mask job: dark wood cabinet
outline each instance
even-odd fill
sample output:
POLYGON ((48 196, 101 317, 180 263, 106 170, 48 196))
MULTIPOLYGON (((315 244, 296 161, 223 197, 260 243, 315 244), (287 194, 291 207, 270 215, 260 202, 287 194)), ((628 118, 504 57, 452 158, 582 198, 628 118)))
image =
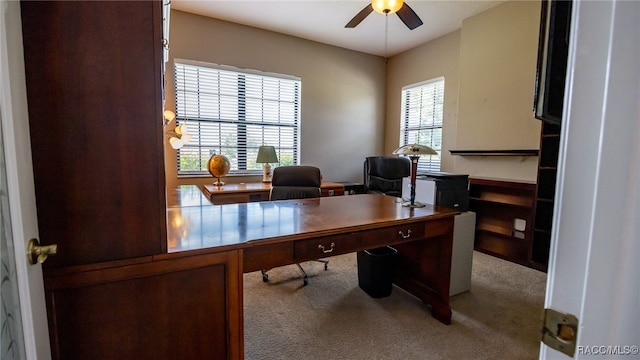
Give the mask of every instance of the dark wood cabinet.
POLYGON ((88 264, 157 254, 166 251, 164 151, 162 113, 162 18, 160 1, 24 1, 21 5, 25 64, 32 153, 39 233, 43 245, 58 244, 58 254, 48 259, 44 268, 88 264))
POLYGON ((162 1, 23 1, 21 7, 29 118, 39 234, 42 245, 58 244, 58 254, 48 258, 43 268, 52 355, 54 359, 136 359, 217 358, 238 359, 243 357, 242 322, 241 253, 236 250, 196 256, 167 254, 167 209, 165 183, 162 107, 162 1))
POLYGON ((536 186, 532 183, 527 183, 492 179, 470 178, 470 187, 469 191, 470 201, 469 209, 476 213, 475 250, 497 256, 513 262, 528 266, 530 257, 533 233, 534 203, 536 186))

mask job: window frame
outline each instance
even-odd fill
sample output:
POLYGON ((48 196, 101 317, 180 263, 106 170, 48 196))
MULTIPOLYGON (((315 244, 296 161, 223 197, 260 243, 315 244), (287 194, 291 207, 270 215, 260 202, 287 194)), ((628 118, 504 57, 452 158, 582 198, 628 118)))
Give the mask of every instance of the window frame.
POLYGON ((433 172, 441 172, 442 145, 443 127, 444 122, 445 80, 443 76, 402 87, 401 94, 400 129, 399 146, 415 143, 428 146, 437 151, 439 155, 431 155, 421 156, 418 165, 418 173, 433 172), (425 101, 424 96, 417 100, 411 100, 406 97, 427 90, 428 93, 431 86, 433 95, 429 98, 430 102, 432 115, 429 119, 423 112, 423 106, 418 106, 419 110, 416 110, 416 105, 420 105, 425 101), (416 141, 416 137, 420 139, 419 133, 423 131, 430 132, 429 141, 416 141), (418 120, 416 125, 412 111, 419 111, 418 120))
MULTIPOLYGON (((188 177, 211 176, 206 169, 207 156, 204 152, 228 155, 233 148, 233 156, 227 156, 233 165, 227 176, 237 175, 241 176, 262 174, 262 164, 256 164, 255 159, 260 145, 275 145, 279 160, 287 159, 284 165, 300 165, 301 97, 301 78, 296 76, 280 74, 184 59, 174 59, 174 90, 176 125, 187 124, 192 140, 176 151, 176 169, 178 178, 188 177), (208 110, 200 99, 210 87, 204 90, 199 79, 194 82, 188 81, 183 71, 187 71, 184 67, 206 71, 209 75, 216 72, 225 76, 235 76, 238 81, 236 91, 237 107, 232 119, 223 119, 223 116, 201 116, 208 110), (291 86, 289 93, 285 94, 278 88, 277 92, 269 95, 276 95, 278 100, 268 99, 273 103, 280 105, 287 102, 289 108, 285 122, 281 122, 279 107, 277 121, 267 121, 264 106, 257 119, 254 113, 247 115, 248 101, 266 103, 265 86, 257 87, 263 91, 262 97, 250 97, 244 85, 250 82, 255 83, 257 79, 291 86), (236 133, 234 146, 223 145, 224 138, 205 134, 207 130, 201 130, 204 125, 218 127, 218 133, 229 135, 229 130, 219 130, 223 126, 234 126, 236 133), (181 158, 187 151, 191 151, 193 158, 200 170, 181 169, 181 158), (291 96, 294 100, 286 102, 280 99, 286 95, 291 96), (256 141, 256 128, 260 139, 256 141), (265 136, 265 130, 269 130, 269 136, 265 136), (276 136, 273 129, 278 129, 276 136), (197 100, 187 99, 191 96, 197 100), (246 129, 252 127, 252 132, 246 129), (238 80, 242 77, 243 81, 238 80)), ((225 95, 220 91, 214 97, 219 113, 223 106, 221 98, 225 95)), ((222 84, 218 75, 217 88, 213 85, 217 91, 228 83, 222 84)))

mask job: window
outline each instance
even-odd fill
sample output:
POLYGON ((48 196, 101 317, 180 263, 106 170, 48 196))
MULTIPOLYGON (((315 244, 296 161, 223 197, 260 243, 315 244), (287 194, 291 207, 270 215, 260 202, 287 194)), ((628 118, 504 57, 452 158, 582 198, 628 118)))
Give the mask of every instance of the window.
POLYGON ((180 124, 187 124, 188 132, 192 137, 191 141, 177 151, 177 161, 178 175, 208 175, 207 163, 212 154, 223 154, 230 160, 231 168, 230 173, 260 173, 263 164, 255 164, 259 145, 273 145, 276 149, 280 165, 298 165, 299 159, 300 92, 301 79, 289 76, 242 70, 230 67, 199 63, 175 59, 175 96, 176 118, 180 124))
POLYGON ((437 151, 439 155, 434 155, 422 156, 418 163, 418 172, 435 172, 440 171, 440 159, 442 147, 443 106, 444 100, 444 78, 439 78, 404 87, 402 91, 401 114, 400 146, 414 143, 428 146, 437 151))

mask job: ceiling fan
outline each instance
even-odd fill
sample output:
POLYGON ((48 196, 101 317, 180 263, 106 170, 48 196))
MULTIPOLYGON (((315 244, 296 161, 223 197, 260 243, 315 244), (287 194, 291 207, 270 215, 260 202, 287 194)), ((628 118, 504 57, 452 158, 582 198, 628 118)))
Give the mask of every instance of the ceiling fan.
POLYGON ((398 16, 409 29, 412 30, 422 25, 423 22, 409 5, 402 0, 372 0, 370 5, 368 5, 357 14, 345 26, 345 28, 354 28, 368 16, 373 11, 386 15, 390 13, 397 13, 398 16))

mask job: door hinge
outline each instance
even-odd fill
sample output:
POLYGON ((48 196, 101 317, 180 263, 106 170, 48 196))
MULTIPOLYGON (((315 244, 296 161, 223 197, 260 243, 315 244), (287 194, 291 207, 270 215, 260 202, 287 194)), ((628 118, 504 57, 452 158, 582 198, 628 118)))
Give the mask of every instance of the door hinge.
POLYGON ((565 354, 573 358, 575 352, 576 346, 578 327, 578 318, 571 314, 562 313, 553 309, 544 309, 543 317, 544 316, 542 335, 542 342, 548 346, 565 354))

